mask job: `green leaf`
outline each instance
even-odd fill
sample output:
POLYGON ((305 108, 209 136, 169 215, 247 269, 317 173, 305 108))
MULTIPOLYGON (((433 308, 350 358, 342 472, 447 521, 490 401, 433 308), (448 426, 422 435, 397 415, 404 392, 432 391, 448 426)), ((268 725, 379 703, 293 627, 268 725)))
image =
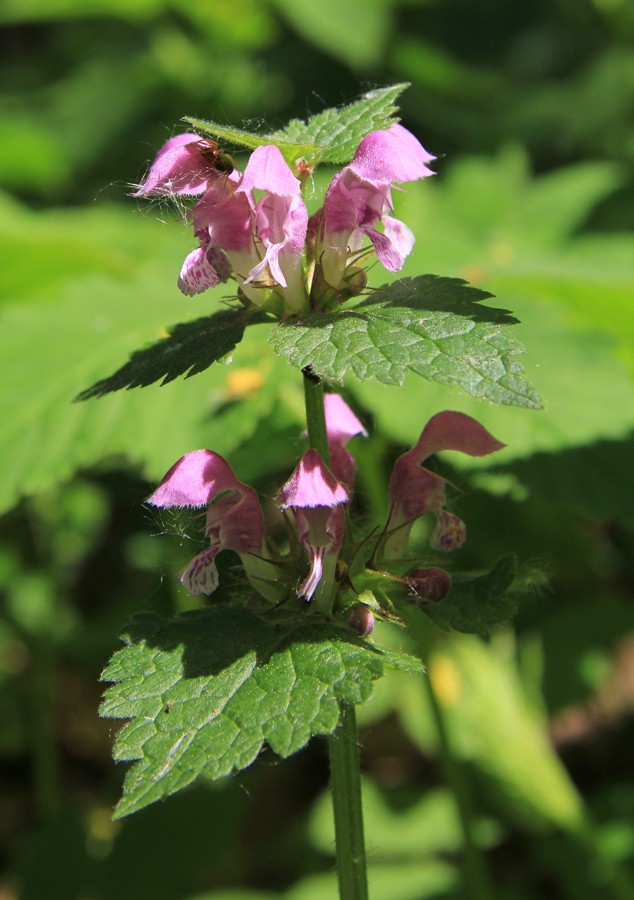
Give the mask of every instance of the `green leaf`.
POLYGON ((583 834, 585 817, 583 801, 552 745, 547 723, 526 693, 511 655, 479 639, 456 634, 448 636, 429 661, 431 677, 446 720, 451 745, 459 764, 466 764, 486 776, 487 797, 492 808, 501 807, 505 818, 522 826, 542 830, 557 827, 583 834))
POLYGON ((404 83, 370 91, 355 102, 339 109, 328 109, 311 117, 305 122, 299 119, 291 120, 284 129, 270 135, 275 139, 280 138, 288 141, 314 144, 318 151, 316 161, 337 164, 348 162, 353 155, 361 139, 374 130, 388 129, 396 119, 398 109, 395 105, 396 98, 410 85, 404 83))
POLYGON ((627 516, 627 492, 613 487, 626 483, 620 478, 628 448, 610 450, 610 464, 601 463, 592 447, 597 441, 618 442, 634 430, 634 305, 634 262, 631 234, 578 232, 598 201, 610 195, 619 179, 616 167, 597 163, 577 165, 536 178, 531 175, 525 158, 517 148, 507 150, 496 159, 463 159, 449 165, 442 179, 427 179, 395 197, 397 217, 406 221, 416 234, 423 235, 405 264, 410 273, 428 267, 481 284, 501 298, 522 321, 516 332, 527 348, 522 366, 548 404, 537 417, 532 411, 482 403, 466 394, 449 396, 445 387, 409 379, 399 388, 368 382, 346 382, 358 404, 371 410, 379 432, 406 447, 415 441, 428 417, 449 407, 474 416, 508 447, 486 460, 455 453, 451 462, 462 469, 495 468, 539 452, 550 454, 571 451, 557 461, 541 457, 517 470, 530 489, 538 489, 551 500, 603 515, 613 499, 612 511, 627 516))
POLYGON ((112 375, 99 381, 79 394, 77 400, 86 400, 126 388, 147 386, 158 381, 165 384, 182 375, 188 378, 205 370, 211 365, 226 356, 241 340, 250 317, 247 313, 234 310, 223 310, 210 316, 174 326, 168 329, 168 336, 145 348, 134 352, 129 361, 112 375))
MULTIPOLYGON (((269 325, 250 325, 235 352, 193 380, 178 378, 167 385, 153 384, 140 391, 119 391, 89 403, 72 403, 78 392, 116 370, 132 350, 163 334, 170 323, 203 317, 223 308, 226 286, 222 285, 201 297, 185 298, 176 290, 175 279, 192 240, 187 230, 174 222, 167 226, 134 210, 95 205, 91 208, 31 212, 16 202, 7 207, 9 227, 0 226, 0 249, 13 263, 0 271, 2 378, 11 389, 0 392, 0 452, 4 474, 0 486, 0 510, 5 511, 21 497, 58 487, 80 470, 95 466, 132 467, 150 481, 159 480, 176 459, 196 447, 208 447, 229 458, 240 446, 250 443, 262 421, 295 437, 305 424, 301 380, 268 346, 269 325)), ((245 480, 260 476, 271 462, 253 453, 245 480)), ((296 445, 290 442, 286 454, 275 464, 292 469, 296 445)))
POLYGON ((191 117, 183 117, 196 131, 239 147, 251 149, 270 144, 277 145, 290 165, 303 158, 310 166, 325 162, 336 164, 346 163, 351 159, 360 141, 371 131, 389 128, 396 119, 397 109, 394 102, 408 85, 398 84, 389 87, 369 91, 358 100, 344 107, 324 110, 305 121, 298 119, 291 120, 285 128, 265 134, 225 126, 215 122, 191 117))
POLYGON ((514 579, 516 564, 514 556, 510 555, 501 559, 489 573, 473 578, 461 580, 455 576, 449 595, 440 602, 424 604, 421 608, 439 627, 445 630, 453 629, 460 632, 487 636, 492 626, 512 618, 517 608, 517 596, 509 590, 514 579))
POLYGON ((331 734, 339 721, 339 702, 360 704, 370 696, 373 681, 382 676, 385 667, 422 672, 422 665, 412 657, 396 653, 384 653, 336 626, 302 624, 285 634, 247 612, 224 605, 209 609, 192 611, 170 621, 154 615, 139 615, 125 635, 127 646, 115 654, 101 679, 115 684, 107 689, 101 711, 104 717, 130 719, 118 735, 114 751, 115 760, 136 761, 126 776, 123 795, 114 816, 122 817, 187 786, 200 776, 215 780, 250 765, 265 743, 284 758, 301 749, 313 735, 331 734))
POLYGON ((524 347, 502 330, 502 326, 517 322, 507 311, 484 307, 478 302, 491 294, 467 286, 463 280, 426 275, 399 281, 381 288, 357 306, 332 313, 308 315, 297 321, 284 323, 271 334, 270 341, 275 351, 300 369, 310 365, 315 374, 339 383, 349 371, 359 380, 375 379, 384 384, 402 384, 409 369, 431 381, 461 389, 472 396, 508 405, 541 408, 541 398, 523 378, 521 368, 514 358, 524 347))

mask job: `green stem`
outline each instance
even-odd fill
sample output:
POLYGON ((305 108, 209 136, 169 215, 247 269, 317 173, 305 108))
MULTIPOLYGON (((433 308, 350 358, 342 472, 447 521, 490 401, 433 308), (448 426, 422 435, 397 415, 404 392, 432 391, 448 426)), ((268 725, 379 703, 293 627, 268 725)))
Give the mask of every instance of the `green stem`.
POLYGON ((474 835, 474 816, 468 787, 464 774, 453 755, 442 709, 434 689, 429 673, 422 680, 426 686, 439 743, 440 763, 445 781, 455 800, 463 836, 464 854, 463 874, 465 886, 465 896, 471 900, 493 900, 493 892, 484 858, 477 845, 474 835))
POLYGON ((308 436, 310 447, 316 449, 329 467, 330 457, 328 445, 324 407, 323 392, 323 384, 313 376, 304 372, 303 377, 308 436))
POLYGON ((363 829, 361 786, 355 710, 353 705, 342 703, 340 724, 329 739, 331 786, 335 827, 336 855, 340 900, 367 900, 368 896, 365 847, 363 829))
MULTIPOLYGON (((340 896, 342 900, 367 900, 368 895, 362 809, 361 784, 356 718, 354 704, 340 703, 340 723, 329 739, 329 748, 332 798, 335 828, 336 856, 340 896)), ((319 452, 326 464, 330 466, 330 458, 326 427, 322 384, 309 373, 304 372, 304 389, 309 445, 319 452)), ((319 599, 314 596, 313 603, 319 599)))

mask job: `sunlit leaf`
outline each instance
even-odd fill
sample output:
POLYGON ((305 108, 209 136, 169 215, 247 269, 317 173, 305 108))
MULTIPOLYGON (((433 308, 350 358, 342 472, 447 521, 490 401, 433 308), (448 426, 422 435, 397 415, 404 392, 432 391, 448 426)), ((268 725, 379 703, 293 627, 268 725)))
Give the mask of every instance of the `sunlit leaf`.
POLYGON ((250 149, 269 144, 277 145, 289 163, 294 163, 301 158, 311 165, 322 163, 344 163, 349 161, 361 139, 371 131, 388 128, 396 119, 397 108, 394 101, 408 85, 401 84, 370 91, 358 100, 344 107, 328 109, 314 115, 305 121, 294 118, 284 129, 268 133, 251 132, 192 117, 185 117, 185 121, 197 131, 214 139, 220 139, 233 145, 250 149))
POLYGON ((375 380, 385 384, 402 384, 408 371, 438 383, 459 388, 473 396, 504 404, 540 408, 541 399, 522 376, 521 368, 514 357, 524 349, 502 326, 516 322, 503 310, 489 309, 476 302, 491 295, 466 286, 461 280, 427 275, 399 281, 373 292, 370 298, 351 308, 344 307, 338 312, 303 316, 301 321, 285 322, 270 337, 273 348, 299 369, 309 366, 316 375, 340 383, 348 371, 360 380, 375 380))
POLYGON ((101 678, 115 684, 107 690, 101 711, 103 716, 130 720, 118 735, 114 753, 117 760, 137 761, 125 777, 124 794, 115 814, 122 817, 183 788, 200 776, 214 780, 246 767, 255 759, 265 742, 283 758, 302 748, 313 735, 332 733, 340 718, 340 702, 360 704, 370 695, 373 681, 382 675, 385 667, 422 673, 421 663, 407 655, 381 651, 331 625, 298 625, 286 634, 246 612, 223 605, 210 609, 194 611, 169 622, 147 614, 138 618, 125 634, 126 647, 115 655, 101 678))

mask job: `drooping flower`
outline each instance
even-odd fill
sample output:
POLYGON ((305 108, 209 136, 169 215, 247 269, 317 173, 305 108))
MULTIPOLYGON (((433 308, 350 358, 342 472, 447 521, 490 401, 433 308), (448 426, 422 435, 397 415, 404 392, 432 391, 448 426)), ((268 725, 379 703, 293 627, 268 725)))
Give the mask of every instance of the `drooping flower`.
POLYGON ((384 539, 381 548, 381 555, 385 558, 395 558, 401 556, 405 550, 413 522, 427 512, 434 512, 437 523, 429 543, 436 549, 448 552, 463 545, 466 535, 466 527, 459 518, 445 509, 447 480, 425 468, 423 464, 431 455, 444 450, 456 450, 475 457, 482 457, 506 446, 493 437, 486 429, 470 416, 459 412, 446 411, 437 414, 431 418, 423 430, 415 446, 397 459, 391 477, 390 490, 391 506, 384 539))
POLYGON ((317 450, 308 449, 289 479, 279 492, 278 501, 282 509, 292 509, 298 531, 299 539, 310 557, 310 572, 298 590, 298 596, 311 600, 318 588, 320 596, 327 598, 333 587, 337 560, 343 541, 345 522, 344 505, 349 498, 345 488, 326 466, 317 450))
POLYGON ((240 482, 227 462, 218 453, 203 449, 186 454, 171 467, 147 502, 159 508, 187 507, 192 508, 206 508, 205 534, 210 539, 210 547, 197 555, 179 575, 179 579, 188 592, 195 595, 212 593, 219 584, 215 558, 223 550, 232 550, 238 553, 253 586, 268 599, 279 599, 279 591, 275 586, 276 567, 269 561, 264 536, 264 520, 260 503, 254 490, 240 482))
POLYGON ((426 164, 434 159, 410 132, 397 123, 389 129, 372 132, 361 141, 350 164, 335 175, 327 191, 317 233, 315 252, 317 267, 315 277, 316 292, 323 294, 327 289, 350 296, 350 282, 358 281, 359 263, 366 254, 370 242, 384 268, 393 272, 401 269, 414 244, 414 236, 408 227, 390 215, 393 209, 391 190, 393 182, 408 182, 433 174, 426 164), (380 222, 384 230, 376 228, 380 222))

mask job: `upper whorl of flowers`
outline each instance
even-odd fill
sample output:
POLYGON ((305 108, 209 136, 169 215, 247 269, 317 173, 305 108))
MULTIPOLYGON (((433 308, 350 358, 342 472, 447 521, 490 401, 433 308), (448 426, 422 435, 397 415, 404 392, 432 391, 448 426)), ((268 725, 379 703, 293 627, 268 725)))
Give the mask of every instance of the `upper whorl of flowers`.
POLYGON ((177 284, 183 293, 192 296, 234 277, 245 302, 280 310, 283 315, 299 313, 310 301, 313 307, 332 306, 362 291, 366 283, 364 264, 373 252, 388 271, 399 271, 414 244, 414 236, 407 226, 390 215, 393 210, 391 192, 394 182, 412 181, 432 174, 427 165, 433 158, 403 126, 395 124, 388 129, 369 133, 360 143, 350 164, 335 175, 325 195, 323 207, 310 220, 301 193, 301 184, 276 145, 260 146, 252 153, 243 172, 235 165, 225 163, 216 143, 191 132, 170 138, 158 153, 135 197, 160 196, 200 197, 188 214, 199 244, 184 260, 177 284))

